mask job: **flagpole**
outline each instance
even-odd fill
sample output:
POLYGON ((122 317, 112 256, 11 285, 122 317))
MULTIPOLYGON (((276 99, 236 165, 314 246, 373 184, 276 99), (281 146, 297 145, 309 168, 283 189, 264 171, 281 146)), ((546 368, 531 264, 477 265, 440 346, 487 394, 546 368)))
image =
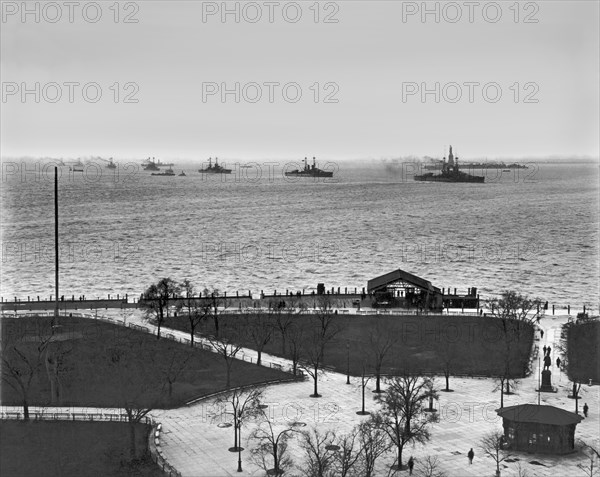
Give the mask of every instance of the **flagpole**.
POLYGON ((55 166, 54 185, 54 197, 55 219, 55 266, 55 298, 54 321, 54 325, 58 324, 59 310, 59 253, 58 230, 58 168, 59 167, 55 166))

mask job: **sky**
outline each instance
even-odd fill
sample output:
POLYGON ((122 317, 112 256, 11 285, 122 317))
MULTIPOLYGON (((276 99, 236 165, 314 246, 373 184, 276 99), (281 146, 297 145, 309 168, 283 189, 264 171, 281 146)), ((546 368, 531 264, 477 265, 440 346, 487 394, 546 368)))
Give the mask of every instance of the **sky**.
POLYGON ((336 2, 226 2, 230 13, 223 15, 222 2, 131 2, 79 2, 71 13, 65 2, 27 3, 27 14, 21 2, 3 2, 1 30, 1 77, 2 83, 1 156, 144 158, 150 156, 168 160, 204 161, 209 157, 244 159, 294 159, 316 156, 321 160, 370 159, 416 156, 441 157, 452 143, 456 155, 469 159, 563 156, 597 158, 599 154, 599 1, 481 2, 470 11, 469 2, 340 1, 336 2))

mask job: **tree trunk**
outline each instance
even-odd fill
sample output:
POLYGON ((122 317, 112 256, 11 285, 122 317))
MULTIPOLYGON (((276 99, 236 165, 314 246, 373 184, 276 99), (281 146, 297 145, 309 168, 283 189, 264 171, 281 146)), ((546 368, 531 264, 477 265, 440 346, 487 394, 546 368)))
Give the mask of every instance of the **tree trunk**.
POLYGON ((500 391, 501 389, 501 402, 500 407, 501 409, 503 408, 503 404, 504 388, 503 383, 502 383, 501 387, 500 391))
POLYGON ((402 445, 398 445, 398 469, 401 470, 402 468, 402 455, 403 447, 402 445))
POLYGON ((318 397, 318 387, 317 383, 318 379, 318 367, 319 366, 315 365, 314 374, 314 396, 317 397, 318 397))
POLYGON ((130 452, 131 458, 132 460, 136 458, 136 440, 135 427, 135 423, 130 420, 129 422, 130 432, 130 452))
POLYGON ((28 402, 26 397, 23 397, 23 402, 24 416, 24 420, 29 420, 29 407, 28 402))
POLYGON ((215 335, 218 339, 219 335, 219 326, 218 317, 216 311, 213 317, 214 321, 215 329, 215 335))
POLYGON ((380 385, 380 373, 378 369, 376 376, 376 387, 375 391, 376 393, 380 393, 381 392, 380 385))
POLYGON ((256 363, 259 367, 261 364, 261 362, 262 350, 258 349, 260 350, 257 350, 258 355, 257 359, 257 363, 256 363))
POLYGON ((286 345, 285 332, 283 332, 281 333, 282 337, 282 352, 281 350, 282 356, 286 357, 285 356, 286 345))
POLYGON ((449 388, 449 372, 445 372, 445 376, 446 388, 445 390, 447 391, 451 390, 449 388))
MULTIPOLYGON (((238 433, 237 431, 238 427, 237 423, 234 422, 234 448, 237 449, 238 445, 238 433)), ((234 419, 235 421, 235 416, 234 419)))

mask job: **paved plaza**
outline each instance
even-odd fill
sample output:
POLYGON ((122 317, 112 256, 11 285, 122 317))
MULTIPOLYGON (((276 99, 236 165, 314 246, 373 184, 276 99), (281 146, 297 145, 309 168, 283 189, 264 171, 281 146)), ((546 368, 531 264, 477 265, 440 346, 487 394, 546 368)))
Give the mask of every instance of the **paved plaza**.
MULTIPOLYGON (((450 378, 450 387, 455 391, 450 393, 440 392, 440 398, 436 405, 439 410, 440 422, 431 426, 431 439, 426 445, 406 446, 403 455, 404 464, 412 454, 418 463, 427 455, 438 457, 441 469, 449 476, 494 476, 495 463, 478 448, 481 437, 489 431, 502 429, 502 421, 494 411, 499 407, 500 395, 492 379, 450 378), (473 464, 469 466, 467 453, 472 446, 475 453, 473 464)), ((165 459, 184 475, 191 477, 241 475, 236 471, 238 455, 227 450, 233 446, 233 428, 218 427, 224 418, 214 418, 214 399, 207 399, 184 408, 152 412, 153 417, 164 425, 160 451, 165 459)), ((352 384, 347 386, 345 375, 329 372, 319 379, 319 392, 323 396, 317 400, 308 396, 312 393, 312 380, 270 386, 266 389, 264 402, 269 405, 269 416, 281 423, 280 430, 289 421, 299 421, 318 428, 334 430, 338 433, 347 433, 365 417, 356 414, 361 408, 361 390, 358 378, 351 378, 352 384)), ((502 476, 518 475, 518 463, 531 476, 569 476, 586 475, 576 465, 585 461, 581 453, 558 457, 515 452, 511 459, 515 462, 502 463, 502 476)), ((589 443, 598 443, 600 387, 583 385, 581 389, 580 411, 586 401, 590 408, 589 417, 578 424, 575 436, 589 443)), ((557 369, 555 363, 557 355, 553 353, 552 379, 558 393, 542 393, 541 402, 574 412, 575 401, 568 398, 569 383, 565 374, 557 369)), ((533 373, 522 381, 516 394, 505 397, 505 406, 527 403, 537 403, 538 367, 535 359, 533 373)), ((557 351, 560 337, 560 326, 567 321, 567 316, 547 316, 541 322, 544 338, 536 342, 540 348, 546 345, 557 351)), ((242 454, 244 475, 265 475, 263 471, 251 462, 246 449, 242 454)), ((367 385, 366 411, 374 411, 377 407, 373 399, 374 382, 367 385)), ((381 462, 379 475, 387 475, 387 470, 393 463, 395 453, 391 451, 381 462)), ((286 359, 263 354, 263 360, 281 363, 285 367, 290 366, 286 359)), ((294 462, 301 465, 302 459, 300 450, 294 441, 292 446, 294 462)), ((253 445, 243 437, 251 433, 253 425, 242 428, 242 441, 245 448, 253 445)), ((437 379, 438 387, 444 388, 444 379, 437 379)), ((243 350, 246 356, 256 355, 252 350, 243 350)), ((171 331, 177 336, 186 337, 186 333, 171 331)), ((400 476, 409 472, 397 472, 400 476)))
MULTIPOLYGON (((440 469, 450 476, 491 476, 495 474, 495 462, 484 454, 479 446, 482 436, 490 431, 503 429, 501 420, 495 413, 500 401, 500 391, 493 392, 495 385, 491 378, 456 378, 450 377, 451 393, 441 392, 435 406, 438 410, 439 422, 431 425, 431 440, 424 445, 406 446, 403 455, 404 464, 412 454, 416 462, 415 474, 426 456, 437 457, 440 469), (473 464, 469 465, 467 453, 472 446, 475 453, 473 464)), ((167 462, 184 476, 197 477, 214 477, 240 475, 265 475, 263 471, 251 461, 249 449, 255 444, 247 438, 257 424, 249 423, 242 428, 242 459, 243 473, 237 473, 238 453, 227 450, 233 446, 233 427, 227 427, 228 415, 217 412, 213 398, 207 398, 177 409, 152 411, 151 416, 163 425, 158 450, 167 462)), ((263 402, 269 407, 265 410, 281 430, 290 422, 302 423, 294 427, 298 430, 307 430, 314 426, 321 430, 333 430, 339 434, 349 433, 360 422, 368 417, 355 414, 361 409, 361 389, 358 378, 351 377, 351 385, 346 384, 346 375, 327 371, 319 380, 319 392, 323 397, 316 399, 308 396, 313 392, 313 380, 266 386, 263 402)), ((503 476, 519 476, 519 463, 528 476, 569 476, 586 475, 577 465, 586 462, 585 456, 578 452, 566 456, 554 457, 539 454, 515 453, 501 465, 503 476)), ((569 318, 565 315, 544 317, 540 324, 545 336, 536 342, 540 349, 545 345, 553 348, 552 381, 558 393, 541 393, 541 402, 574 412, 575 402, 567 397, 570 390, 567 377, 555 364, 560 336, 560 326, 569 318)), ((577 426, 575 437, 598 447, 599 437, 599 387, 583 385, 581 389, 580 412, 585 402, 589 407, 589 416, 577 426)), ((505 406, 528 403, 537 403, 538 365, 535 359, 532 375, 522 380, 516 394, 504 397, 505 406)), ((393 450, 379 462, 378 475, 388 475, 389 468, 394 462, 395 454, 393 450)), ((366 411, 375 411, 377 407, 373 394, 374 383, 369 381, 366 391, 366 411)), ((295 464, 301 465, 303 460, 301 451, 294 436, 290 444, 291 454, 295 464)), ((264 363, 276 363, 287 369, 291 365, 287 360, 262 353, 264 363)), ((127 316, 127 320, 154 330, 137 312, 127 316)), ((182 339, 189 338, 187 333, 163 328, 163 333, 182 339)), ((243 349, 245 360, 256 357, 255 350, 243 349)), ((444 378, 436 378, 438 388, 444 388, 444 378)), ((407 470, 394 475, 408 475, 407 470)), ((296 469, 288 475, 298 475, 296 469)), ((115 311, 112 319, 119 319, 115 311)))

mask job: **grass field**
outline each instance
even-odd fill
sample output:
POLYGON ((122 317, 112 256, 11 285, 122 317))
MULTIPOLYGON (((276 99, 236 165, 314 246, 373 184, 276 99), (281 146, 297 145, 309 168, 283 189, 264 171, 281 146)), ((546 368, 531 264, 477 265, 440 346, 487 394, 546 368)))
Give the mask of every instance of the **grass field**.
POLYGON ((131 461, 128 453, 129 433, 128 423, 52 421, 0 421, 0 475, 5 476, 25 477, 60 476, 66 477, 97 476, 113 476, 117 477, 138 476, 160 477, 164 475, 148 455, 146 439, 149 429, 147 425, 137 424, 137 444, 140 454, 135 461, 131 461))
POLYGON ((600 382, 600 321, 593 321, 589 322, 567 325, 567 372, 571 380, 577 379, 580 382, 587 383, 591 379, 596 383, 600 382))
MULTIPOLYGON (((32 378, 29 393, 29 405, 63 405, 109 407, 123 407, 123 402, 132 402, 139 407, 162 408, 178 407, 192 398, 225 389, 226 379, 226 364, 219 355, 162 338, 158 341, 154 335, 103 322, 76 318, 61 318, 61 325, 48 345, 52 362, 48 366, 46 351, 38 352, 39 344, 50 336, 50 318, 23 318, 19 319, 2 319, 3 356, 27 378, 30 373, 32 378), (31 372, 17 351, 21 352, 36 369, 31 372)), ((232 386, 289 378, 290 374, 240 361, 234 361, 230 378, 232 386)), ((4 405, 21 405, 21 394, 11 387, 5 379, 2 386, 1 398, 4 405)))
MULTIPOLYGON (((511 374, 518 378, 525 374, 533 340, 533 327, 525 324, 518 339, 511 335, 509 339, 510 348, 507 352, 506 341, 501 328, 501 320, 490 317, 460 316, 396 316, 374 315, 370 316, 336 315, 333 322, 339 331, 327 345, 324 363, 342 373, 346 373, 348 354, 351 374, 361 375, 364 363, 368 372, 373 372, 374 365, 372 340, 381 343, 390 337, 392 345, 383 362, 382 373, 390 372, 407 367, 413 370, 431 373, 441 373, 446 363, 450 363, 452 374, 493 376, 504 367, 503 353, 509 352, 511 374)), ((244 346, 255 348, 247 330, 255 315, 224 315, 219 316, 221 335, 242 342, 244 346)), ((316 325, 314 315, 296 315, 293 319, 294 324, 304 330, 304 344, 309 346, 312 335, 311 331, 316 325)), ((287 357, 289 352, 283 353, 281 334, 275 329, 271 340, 265 347, 264 352, 287 357)), ((187 317, 181 315, 176 318, 171 317, 165 326, 188 331, 187 317)), ((203 323, 198 332, 212 335, 215 329, 211 318, 203 323)))

